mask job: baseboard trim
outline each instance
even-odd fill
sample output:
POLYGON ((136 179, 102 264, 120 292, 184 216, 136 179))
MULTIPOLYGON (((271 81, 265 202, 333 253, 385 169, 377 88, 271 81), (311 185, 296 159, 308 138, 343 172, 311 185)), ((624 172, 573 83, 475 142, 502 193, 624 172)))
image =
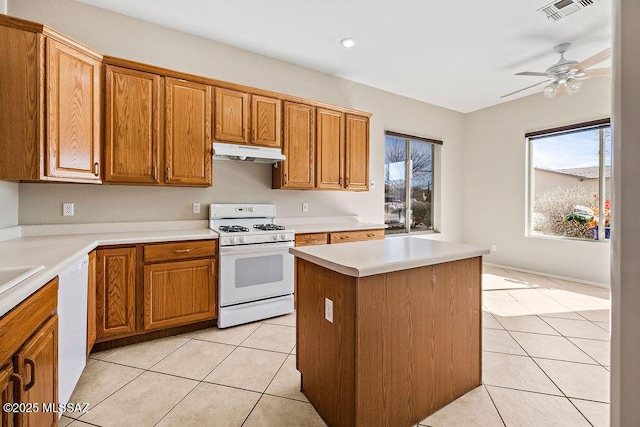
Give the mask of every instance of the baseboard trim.
POLYGON ((534 274, 546 277, 558 279, 565 280, 588 285, 599 287, 599 288, 610 289, 610 286, 606 284, 579 279, 570 277, 557 275, 531 270, 510 266, 492 263, 484 262, 484 266, 485 265, 517 271, 525 273, 534 274))

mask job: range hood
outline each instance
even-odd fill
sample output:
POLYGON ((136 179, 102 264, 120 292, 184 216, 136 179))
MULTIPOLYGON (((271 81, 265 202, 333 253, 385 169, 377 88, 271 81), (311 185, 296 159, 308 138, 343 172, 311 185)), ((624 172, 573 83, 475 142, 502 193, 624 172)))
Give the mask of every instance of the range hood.
POLYGON ((268 163, 273 164, 285 160, 285 158, 280 149, 274 148, 251 146, 222 143, 213 142, 213 160, 230 160, 251 162, 258 163, 268 163))

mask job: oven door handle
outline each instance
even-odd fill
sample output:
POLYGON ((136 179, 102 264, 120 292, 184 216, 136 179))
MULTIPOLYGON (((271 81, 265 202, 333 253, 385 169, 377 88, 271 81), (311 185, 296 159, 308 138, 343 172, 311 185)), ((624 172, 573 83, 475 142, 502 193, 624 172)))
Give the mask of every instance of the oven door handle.
POLYGON ((244 245, 232 246, 224 246, 220 247, 220 254, 245 254, 259 252, 271 252, 283 250, 287 248, 294 247, 294 242, 292 241, 290 242, 267 243, 259 244, 244 245))

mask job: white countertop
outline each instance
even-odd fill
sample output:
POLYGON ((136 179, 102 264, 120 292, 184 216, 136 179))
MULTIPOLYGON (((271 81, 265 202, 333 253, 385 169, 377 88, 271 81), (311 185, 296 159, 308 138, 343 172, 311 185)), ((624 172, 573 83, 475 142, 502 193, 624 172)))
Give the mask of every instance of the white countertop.
POLYGON ((205 227, 197 229, 148 231, 132 231, 112 233, 77 234, 72 235, 64 234, 58 235, 24 236, 0 242, 0 268, 33 265, 45 265, 44 269, 10 289, 0 294, 0 317, 6 313, 39 289, 77 260, 99 246, 188 240, 217 239, 219 235, 205 227))
POLYGON ((359 242, 291 248, 289 252, 295 256, 342 274, 354 277, 361 277, 453 261, 485 255, 491 252, 487 249, 461 244, 438 241, 415 237, 402 237, 359 242))
POLYGON ((380 229, 388 228, 386 224, 379 223, 361 222, 357 216, 337 216, 333 217, 306 217, 284 218, 276 218, 275 221, 277 224, 284 225, 288 228, 294 230, 296 234, 311 233, 350 231, 380 229))

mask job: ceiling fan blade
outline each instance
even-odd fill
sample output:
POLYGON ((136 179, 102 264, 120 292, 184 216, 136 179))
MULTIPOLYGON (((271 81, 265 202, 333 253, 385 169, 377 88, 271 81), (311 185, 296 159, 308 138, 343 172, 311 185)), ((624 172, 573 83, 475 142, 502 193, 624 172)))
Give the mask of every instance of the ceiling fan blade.
POLYGON ((611 48, 608 48, 590 57, 579 63, 574 67, 572 67, 583 71, 590 67, 595 65, 608 59, 611 57, 611 48))
POLYGON ((524 88, 502 96, 499 98, 505 98, 515 94, 526 90, 540 85, 548 82, 552 80, 551 79, 547 79, 547 80, 540 82, 530 86, 524 88))
POLYGON ((517 73, 514 75, 531 76, 539 76, 546 77, 547 75, 546 73, 542 72, 519 72, 521 73, 517 73))
POLYGON ((589 78, 594 77, 611 76, 611 68, 600 68, 598 69, 592 69, 583 71, 584 75, 579 78, 589 78))

